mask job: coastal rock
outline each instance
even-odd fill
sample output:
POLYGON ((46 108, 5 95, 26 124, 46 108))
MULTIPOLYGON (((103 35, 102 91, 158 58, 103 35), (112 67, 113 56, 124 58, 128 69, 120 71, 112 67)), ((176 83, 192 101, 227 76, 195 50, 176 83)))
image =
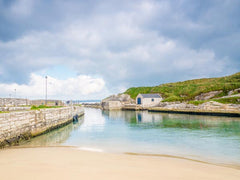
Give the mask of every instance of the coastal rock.
POLYGON ((195 97, 195 100, 208 100, 221 93, 223 91, 210 91, 212 92, 202 93, 199 95, 195 97))
POLYGON ((192 104, 188 104, 184 102, 180 103, 182 102, 162 102, 164 103, 160 103, 158 107, 161 107, 169 109, 191 109, 191 108, 193 109, 197 107, 198 106, 196 106, 192 104))
POLYGON ((236 89, 233 90, 228 92, 228 96, 233 95, 235 93, 240 93, 240 88, 236 89))
POLYGON ((135 101, 132 99, 131 99, 130 95, 126 94, 119 94, 117 95, 112 95, 109 97, 102 100, 101 105, 103 109, 121 109, 124 105, 129 104, 135 104, 135 101))

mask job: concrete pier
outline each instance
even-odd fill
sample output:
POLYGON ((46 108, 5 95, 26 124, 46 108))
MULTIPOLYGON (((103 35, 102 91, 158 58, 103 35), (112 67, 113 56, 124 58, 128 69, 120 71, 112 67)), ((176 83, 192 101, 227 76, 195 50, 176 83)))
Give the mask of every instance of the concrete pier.
POLYGON ((0 147, 8 145, 18 144, 19 141, 33 137, 44 133, 50 131, 59 127, 67 124, 71 122, 74 115, 78 114, 80 116, 84 114, 84 109, 79 106, 72 106, 74 107, 68 106, 70 107, 54 108, 42 109, 38 110, 24 111, 5 113, 0 113, 0 147))

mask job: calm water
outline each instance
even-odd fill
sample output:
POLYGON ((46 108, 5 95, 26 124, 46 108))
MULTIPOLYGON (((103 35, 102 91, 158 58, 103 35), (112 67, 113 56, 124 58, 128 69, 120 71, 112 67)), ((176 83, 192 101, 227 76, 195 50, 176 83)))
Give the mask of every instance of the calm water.
POLYGON ((160 113, 143 111, 138 112, 132 111, 104 111, 97 109, 85 108, 85 115, 80 119, 79 123, 69 125, 41 136, 35 138, 23 144, 29 146, 41 146, 58 145, 77 146, 81 149, 120 153, 125 152, 147 153, 172 155, 219 163, 236 164, 240 165, 240 118, 234 118, 211 116, 204 116, 160 113))

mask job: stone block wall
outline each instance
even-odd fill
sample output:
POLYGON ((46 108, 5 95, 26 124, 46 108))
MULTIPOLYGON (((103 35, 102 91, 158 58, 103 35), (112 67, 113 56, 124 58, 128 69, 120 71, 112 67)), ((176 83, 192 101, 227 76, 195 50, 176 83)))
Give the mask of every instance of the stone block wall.
POLYGON ((9 106, 17 106, 26 105, 30 105, 30 100, 26 99, 16 98, 0 98, 0 106, 6 107, 9 106))
POLYGON ((169 113, 173 112, 178 113, 197 114, 206 115, 218 115, 225 116, 240 117, 240 104, 224 104, 213 101, 210 101, 199 105, 195 105, 191 104, 176 102, 166 102, 160 103, 158 107, 156 107, 148 108, 149 111, 163 112, 167 112, 169 113))
POLYGON ((82 107, 78 106, 71 107, 55 108, 43 109, 37 110, 25 111, 5 113, 0 113, 0 147, 8 144, 12 144, 19 141, 19 140, 36 136, 51 130, 68 123, 72 121, 73 116, 77 114, 80 115, 84 114, 84 111, 82 107))
POLYGON ((47 101, 43 99, 39 99, 41 100, 30 100, 30 104, 33 105, 37 106, 42 105, 46 105, 46 101, 47 103, 47 105, 50 106, 64 106, 64 102, 60 100, 47 100, 47 101))
POLYGON ((163 108, 171 110, 193 110, 198 111, 219 112, 240 113, 240 104, 224 104, 213 101, 210 101, 199 105, 195 105, 191 104, 176 102, 166 102, 160 103, 158 107, 161 108, 163 108))
POLYGON ((11 107, 0 107, 0 111, 6 112, 11 111, 19 111, 30 110, 31 109, 30 105, 29 107, 17 107, 13 106, 11 107))

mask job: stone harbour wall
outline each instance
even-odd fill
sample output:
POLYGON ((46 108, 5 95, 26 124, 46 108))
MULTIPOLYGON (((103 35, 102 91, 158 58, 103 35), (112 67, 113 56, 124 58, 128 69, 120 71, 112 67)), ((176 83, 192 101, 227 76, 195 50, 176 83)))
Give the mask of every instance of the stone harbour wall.
POLYGON ((30 105, 29 107, 16 107, 12 106, 14 107, 0 107, 0 111, 6 112, 11 111, 19 111, 30 110, 31 109, 30 105))
POLYGON ((240 117, 240 104, 224 104, 213 101, 210 101, 199 105, 195 105, 191 104, 174 102, 166 102, 160 103, 157 107, 149 108, 148 109, 149 111, 168 112, 186 113, 189 114, 201 114, 212 115, 216 115, 233 116, 240 117))
POLYGON ((72 122, 73 117, 77 114, 80 116, 84 114, 84 109, 79 106, 72 106, 74 107, 68 106, 70 107, 54 108, 36 110, 4 113, 0 113, 0 146, 10 145, 14 144, 18 144, 21 140, 30 138, 44 133, 56 128, 72 122))
POLYGON ((16 106, 25 105, 29 105, 31 104, 30 100, 26 99, 18 98, 0 98, 0 106, 16 106))
POLYGON ((194 110, 199 110, 214 111, 231 112, 240 113, 240 104, 224 104, 213 101, 211 101, 198 105, 189 104, 185 103, 171 102, 164 102, 159 104, 158 107, 162 107, 163 108, 176 110, 178 109, 182 110, 181 109, 185 110, 183 109, 189 110, 187 109, 194 110))

